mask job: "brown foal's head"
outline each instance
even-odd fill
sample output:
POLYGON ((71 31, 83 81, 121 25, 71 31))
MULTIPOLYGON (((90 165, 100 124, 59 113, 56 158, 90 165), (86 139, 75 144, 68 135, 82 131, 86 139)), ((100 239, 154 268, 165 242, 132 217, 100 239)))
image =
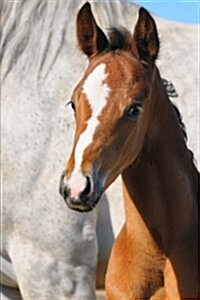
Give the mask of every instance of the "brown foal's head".
POLYGON ((159 50, 159 41, 155 23, 149 13, 143 7, 139 11, 139 16, 133 36, 127 30, 111 29, 109 40, 98 26, 93 16, 89 3, 86 3, 78 13, 77 22, 77 35, 80 49, 89 57, 89 64, 81 80, 73 92, 71 104, 75 112, 76 126, 73 149, 71 155, 61 178, 60 187, 61 194, 70 208, 83 212, 92 210, 105 190, 116 178, 122 172, 136 159, 141 149, 146 131, 145 120, 145 103, 150 98, 155 72, 155 63, 159 50))

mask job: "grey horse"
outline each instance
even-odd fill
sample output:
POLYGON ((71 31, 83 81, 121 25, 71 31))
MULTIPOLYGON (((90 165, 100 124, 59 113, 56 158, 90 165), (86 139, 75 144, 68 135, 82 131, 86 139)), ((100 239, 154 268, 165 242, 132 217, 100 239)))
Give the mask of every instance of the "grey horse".
MULTIPOLYGON (((1 279, 3 299, 14 299, 9 293, 11 287, 14 296, 15 288, 19 287, 22 299, 81 299, 95 299, 95 288, 103 286, 106 267, 114 237, 118 232, 123 221, 123 213, 119 180, 112 186, 95 211, 85 214, 81 214, 68 209, 58 192, 60 174, 71 149, 74 125, 73 114, 65 105, 70 99, 71 91, 82 74, 87 62, 77 47, 75 23, 78 10, 84 1, 59 1, 23 0, 0 2, 0 9, 2 13, 1 51, 2 141, 2 231, 1 260, 2 274, 1 279)), ((197 91, 198 69, 196 63, 198 55, 197 48, 197 26, 173 23, 157 18, 165 49, 165 57, 161 56, 159 66, 164 75, 173 81, 179 93, 181 101, 178 105, 183 113, 184 120, 188 126, 189 143, 198 160, 198 133, 196 129, 198 104, 197 99, 197 91), (180 59, 185 56, 184 62, 180 59)), ((97 20, 104 30, 113 25, 120 25, 133 28, 138 8, 133 4, 117 1, 99 1, 92 1, 92 7, 97 20)))

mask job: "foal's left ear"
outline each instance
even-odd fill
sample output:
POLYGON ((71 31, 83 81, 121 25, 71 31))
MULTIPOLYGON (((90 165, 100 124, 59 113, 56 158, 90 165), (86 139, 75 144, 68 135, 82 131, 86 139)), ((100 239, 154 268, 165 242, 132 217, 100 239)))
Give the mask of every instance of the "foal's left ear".
POLYGON ((153 19, 147 10, 142 7, 141 7, 139 11, 139 17, 137 23, 135 27, 134 37, 134 41, 137 49, 140 60, 142 60, 151 64, 153 64, 158 56, 160 44, 159 41, 156 25, 153 19))
POLYGON ((77 17, 77 35, 80 49, 89 57, 90 57, 95 54, 99 53, 106 49, 108 45, 108 41, 105 35, 98 25, 97 24, 92 13, 91 7, 89 3, 87 1, 80 10, 77 17))

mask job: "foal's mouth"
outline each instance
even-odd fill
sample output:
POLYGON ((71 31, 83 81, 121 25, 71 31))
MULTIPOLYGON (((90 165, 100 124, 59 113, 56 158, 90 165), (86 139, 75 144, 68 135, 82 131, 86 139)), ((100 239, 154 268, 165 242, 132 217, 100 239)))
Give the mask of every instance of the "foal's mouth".
POLYGON ((101 197, 102 193, 98 193, 94 191, 93 191, 91 195, 86 197, 86 196, 80 193, 78 199, 71 197, 70 192, 65 190, 64 193, 60 191, 60 193, 68 207, 73 210, 80 212, 87 212, 91 211, 95 208, 101 197))
POLYGON ((97 195, 94 197, 88 197, 87 199, 81 200, 80 198, 78 199, 70 198, 72 197, 67 197, 65 200, 66 203, 69 208, 79 212, 89 212, 93 210, 96 206, 99 201, 99 200, 101 197, 101 195, 97 195))

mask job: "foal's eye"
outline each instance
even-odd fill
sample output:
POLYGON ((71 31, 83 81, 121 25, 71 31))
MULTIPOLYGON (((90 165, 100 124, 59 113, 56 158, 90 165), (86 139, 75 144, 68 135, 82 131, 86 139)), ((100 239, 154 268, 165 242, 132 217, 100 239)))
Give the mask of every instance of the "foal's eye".
POLYGON ((71 106, 74 111, 76 110, 75 105, 73 101, 71 101, 71 106))
POLYGON ((67 105, 71 105, 71 107, 74 111, 75 113, 76 109, 75 104, 73 100, 72 100, 68 102, 67 105))
POLYGON ((125 116, 131 119, 136 120, 138 116, 139 116, 143 109, 141 104, 139 103, 135 103, 125 111, 125 116))

